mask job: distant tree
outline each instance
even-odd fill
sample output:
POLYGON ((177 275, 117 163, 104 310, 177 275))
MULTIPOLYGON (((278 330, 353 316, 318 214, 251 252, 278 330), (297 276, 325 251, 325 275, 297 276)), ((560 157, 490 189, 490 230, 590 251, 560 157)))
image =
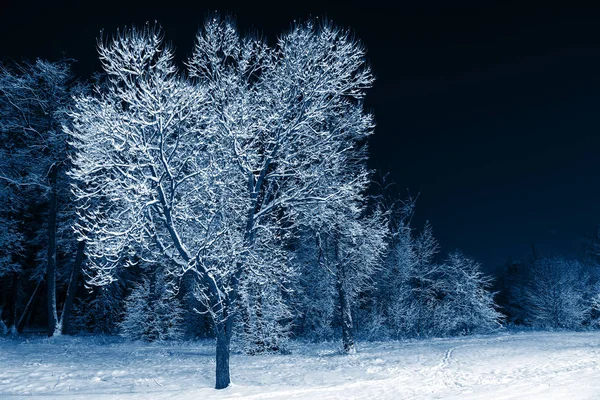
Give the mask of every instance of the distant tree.
POLYGON ((584 239, 582 251, 582 260, 584 263, 596 268, 597 269, 600 265, 600 226, 598 226, 596 230, 593 234, 586 237, 584 239))
POLYGON ((592 315, 591 324, 593 327, 600 328, 600 291, 599 289, 593 297, 592 296, 591 307, 592 315))
POLYGON ((395 183, 388 183, 385 175, 374 182, 375 194, 373 198, 382 212, 386 222, 384 229, 386 233, 386 250, 382 256, 380 268, 373 277, 373 285, 363 294, 364 298, 358 314, 360 334, 369 339, 379 339, 391 336, 395 310, 398 310, 399 300, 407 291, 401 278, 401 272, 405 271, 407 266, 413 260, 412 235, 410 227, 414 203, 412 199, 401 201, 395 183))
MULTIPOLYGON (((83 257, 83 243, 77 245, 72 229, 75 222, 70 198, 69 179, 65 174, 69 166, 69 154, 71 150, 61 125, 68 123, 66 114, 73 93, 83 90, 82 86, 76 83, 71 73, 69 60, 55 63, 38 60, 32 64, 0 65, 0 134, 2 138, 0 146, 0 195, 5 201, 0 212, 0 219, 10 226, 0 240, 9 242, 0 252, 6 252, 0 263, 0 278, 7 279, 8 274, 19 275, 21 281, 32 280, 34 288, 32 298, 36 295, 40 283, 44 278, 47 288, 48 335, 60 334, 67 325, 83 257), (63 304, 62 314, 57 308, 57 279, 65 275, 64 283, 68 285, 68 293, 63 304), (39 267, 23 269, 23 265, 33 262, 39 267)), ((12 291, 13 297, 19 291, 12 291)), ((14 319, 13 323, 18 325, 18 321, 14 319)))
POLYGON ((438 295, 440 301, 435 311, 435 328, 441 336, 477 333, 486 333, 502 327, 503 315, 497 309, 494 299, 494 293, 490 291, 492 279, 481 272, 479 264, 459 252, 449 254, 446 261, 441 267, 442 274, 439 279, 441 283, 438 295))
POLYGON ((406 336, 429 336, 433 320, 432 312, 436 302, 440 283, 440 265, 434 263, 434 257, 438 253, 439 245, 433 236, 431 226, 427 223, 420 235, 415 238, 408 222, 408 219, 398 225, 392 247, 387 259, 379 288, 381 300, 391 334, 395 337, 406 336))
POLYGON ((336 297, 336 283, 335 274, 324 266, 320 264, 322 260, 319 234, 311 229, 305 228, 299 233, 295 246, 295 256, 294 260, 298 273, 298 278, 294 285, 294 295, 296 314, 295 326, 297 334, 316 341, 334 339, 334 331, 339 324, 336 297))
POLYGON ((490 331, 499 327, 502 321, 502 315, 498 312, 491 289, 491 279, 481 272, 479 264, 458 252, 450 254, 444 263, 436 262, 435 258, 439 250, 438 241, 434 238, 431 226, 428 222, 417 237, 409 225, 414 207, 414 201, 409 201, 405 205, 404 211, 394 213, 397 217, 393 219, 390 246, 382 270, 377 277, 377 290, 371 294, 371 307, 369 317, 372 321, 376 321, 381 327, 367 326, 368 335, 388 335, 394 338, 413 337, 446 336, 490 331))
MULTIPOLYGON (((304 260, 304 273, 311 277, 321 276, 325 282, 332 281, 335 285, 322 293, 316 295, 324 301, 324 311, 329 308, 326 304, 333 300, 338 312, 337 319, 341 326, 343 351, 347 353, 355 353, 353 310, 361 293, 371 287, 374 276, 381 265, 382 257, 387 245, 386 238, 388 232, 382 211, 377 207, 369 207, 369 198, 366 193, 371 174, 367 167, 367 156, 365 140, 371 133, 373 128, 372 116, 364 114, 360 105, 334 113, 327 123, 326 128, 342 137, 338 145, 345 147, 349 143, 355 143, 356 149, 345 156, 333 159, 329 174, 322 178, 328 182, 327 186, 342 188, 342 195, 302 211, 297 219, 306 227, 311 237, 309 243, 315 246, 308 260, 304 260), (323 278, 321 271, 310 271, 316 268, 332 275, 331 279, 323 278), (333 299, 327 301, 327 297, 332 295, 333 299)), ((305 291, 313 291, 309 287, 305 291)))
POLYGON ((88 332, 93 334, 112 335, 118 334, 118 330, 122 317, 126 292, 125 282, 120 280, 116 280, 104 286, 91 288, 91 291, 77 300, 74 305, 72 321, 72 332, 88 332))
POLYGON ((143 277, 142 281, 134 287, 125 300, 124 309, 124 316, 119 326, 121 335, 134 340, 155 341, 174 340, 182 338, 182 309, 179 301, 173 292, 169 291, 164 277, 159 274, 153 280, 143 277))
POLYGON ((528 264, 518 261, 509 260, 505 265, 503 269, 497 272, 497 278, 493 285, 494 289, 498 292, 496 299, 499 308, 506 318, 506 323, 514 325, 524 325, 527 317, 524 309, 525 303, 525 287, 528 277, 528 264))
POLYGON ((592 308, 590 315, 590 320, 592 325, 599 326, 600 316, 600 303, 598 302, 600 293, 600 227, 598 227, 594 233, 594 234, 584 240, 581 258, 582 263, 587 276, 589 276, 589 292, 586 296, 586 298, 591 298, 594 305, 592 308))
POLYGON ((287 344, 289 340, 293 315, 285 298, 290 289, 286 287, 282 289, 279 285, 269 284, 249 288, 241 286, 240 291, 240 312, 237 317, 238 321, 237 340, 239 347, 247 354, 253 355, 268 352, 276 352, 285 354, 289 351, 287 344))
POLYGON ((557 257, 538 257, 533 262, 530 272, 529 279, 525 287, 525 312, 531 325, 544 328, 576 329, 581 327, 589 317, 591 310, 591 296, 588 296, 590 281, 590 277, 585 268, 581 263, 557 257))
MULTIPOLYGON (((334 321, 339 321, 342 335, 342 346, 345 353, 355 353, 353 312, 360 294, 372 286, 374 276, 380 267, 382 255, 386 247, 385 237, 387 233, 381 215, 377 212, 369 214, 363 204, 349 200, 344 204, 331 205, 332 210, 318 207, 313 210, 318 214, 313 217, 320 221, 312 227, 312 237, 309 241, 313 248, 304 245, 300 269, 304 278, 301 293, 308 294, 303 305, 304 322, 316 330, 317 337, 328 336, 331 325, 334 321)), ((359 199, 363 194, 359 191, 356 195, 359 199)))

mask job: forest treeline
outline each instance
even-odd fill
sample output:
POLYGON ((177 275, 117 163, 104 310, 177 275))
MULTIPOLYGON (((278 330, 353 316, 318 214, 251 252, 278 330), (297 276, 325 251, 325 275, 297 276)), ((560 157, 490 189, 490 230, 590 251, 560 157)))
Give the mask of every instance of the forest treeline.
POLYGON ((147 341, 204 338, 216 338, 217 389, 229 386, 229 346, 251 354, 288 351, 286 344, 292 337, 317 341, 341 338, 343 352, 355 352, 354 337, 370 340, 434 337, 492 332, 508 324, 540 328, 591 329, 598 327, 600 314, 600 240, 591 240, 581 261, 535 254, 525 262, 509 262, 496 278, 485 275, 476 261, 458 251, 443 255, 430 225, 412 226, 416 203, 368 167, 368 140, 374 131, 374 118, 363 109, 363 98, 375 79, 365 59, 365 48, 347 31, 327 22, 297 23, 270 48, 259 36, 241 36, 232 20, 210 17, 197 35, 194 50, 182 69, 175 64, 173 51, 159 27, 127 28, 97 43, 103 72, 87 80, 74 77, 69 60, 0 65, 0 332, 10 335, 43 328, 50 335, 90 333, 116 335, 147 341))

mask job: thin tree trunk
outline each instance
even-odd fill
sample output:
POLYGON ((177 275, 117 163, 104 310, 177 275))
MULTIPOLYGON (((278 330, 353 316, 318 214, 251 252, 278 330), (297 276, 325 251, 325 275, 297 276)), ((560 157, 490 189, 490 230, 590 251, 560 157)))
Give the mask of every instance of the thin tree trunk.
POLYGON ((50 168, 49 177, 51 190, 49 204, 48 233, 48 245, 47 268, 47 296, 48 326, 48 336, 52 336, 57 333, 58 321, 56 298, 56 237, 57 215, 57 192, 56 185, 58 168, 55 164, 50 168))
POLYGON ((345 269, 343 263, 340 259, 338 245, 339 247, 339 239, 336 233, 334 237, 335 260, 338 265, 337 282, 337 288, 340 304, 342 328, 342 339, 343 349, 345 353, 350 354, 356 353, 353 334, 353 324, 350 300, 344 286, 344 283, 347 278, 345 273, 345 269))
POLYGON ((2 277, 2 295, 0 298, 0 333, 4 334, 8 333, 8 328, 2 319, 2 317, 3 311, 7 303, 8 293, 8 278, 9 277, 6 276, 2 277))
POLYGON ((215 329, 217 338, 216 351, 216 382, 215 389, 223 389, 229 386, 231 382, 230 375, 229 361, 230 357, 230 344, 232 333, 232 318, 225 317, 225 321, 223 322, 216 323, 215 329))
POLYGON ((255 307, 256 309, 256 339, 255 343, 257 347, 259 353, 265 352, 267 349, 267 344, 265 340, 265 334, 263 325, 264 317, 262 310, 262 295, 260 287, 258 287, 257 290, 255 307))
POLYGON ((351 306, 346 293, 345 292, 342 282, 338 280, 337 286, 340 303, 341 314, 342 320, 342 337, 343 349, 345 353, 352 354, 356 353, 353 334, 353 323, 351 311, 351 306))
MULTIPOLYGON (((0 317, 0 334, 4 334, 3 335, 8 333, 8 328, 4 322, 0 317)), ((0 306, 0 316, 2 315, 3 310, 3 306, 0 306)))
POLYGON ((11 290, 12 298, 9 306, 8 319, 7 323, 9 333, 13 334, 17 333, 16 325, 17 321, 18 297, 19 291, 19 277, 18 273, 14 273, 12 277, 12 285, 11 290))
POLYGON ((246 304, 241 308, 242 318, 244 322, 244 331, 249 344, 248 353, 251 355, 261 354, 267 350, 267 344, 265 340, 263 321, 264 318, 262 310, 262 295, 259 293, 260 289, 255 284, 248 288, 248 298, 246 304))
POLYGON ((247 294, 246 302, 242 302, 243 304, 239 307, 239 311, 237 311, 241 314, 241 318, 243 325, 243 329, 246 336, 249 340, 252 336, 251 306, 250 304, 251 300, 250 298, 251 294, 247 294))
POLYGON ((27 315, 28 316, 32 309, 31 307, 39 289, 41 282, 42 281, 38 281, 34 290, 21 315, 21 316, 18 321, 16 326, 17 332, 21 333, 23 330, 25 323, 27 315))
POLYGON ((66 298, 61 315, 61 320, 60 324, 63 334, 69 334, 69 318, 75 297, 79 277, 84 258, 85 241, 79 241, 78 243, 76 257, 71 274, 66 298))

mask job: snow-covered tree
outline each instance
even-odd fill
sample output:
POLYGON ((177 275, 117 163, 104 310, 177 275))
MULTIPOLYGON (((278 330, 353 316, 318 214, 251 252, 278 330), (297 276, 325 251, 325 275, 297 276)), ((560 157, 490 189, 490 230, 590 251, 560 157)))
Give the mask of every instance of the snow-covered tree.
POLYGON ((316 230, 317 254, 317 261, 311 267, 322 269, 331 275, 330 279, 334 286, 324 292, 332 294, 339 313, 337 318, 341 325, 343 350, 347 353, 354 353, 354 327, 352 311, 356 304, 359 294, 370 286, 374 275, 380 265, 382 254, 385 248, 385 237, 386 233, 379 215, 366 215, 364 209, 357 208, 353 210, 346 209, 344 214, 333 215, 339 219, 330 221, 316 230))
POLYGON ((293 315, 286 300, 286 294, 290 289, 286 287, 282 291, 280 286, 272 284, 263 284, 249 288, 241 286, 240 291, 240 311, 238 315, 237 344, 245 353, 253 355, 268 352, 286 353, 290 334, 293 315))
POLYGON ((324 128, 340 136, 339 146, 345 146, 349 143, 354 143, 355 149, 332 160, 328 172, 321 177, 329 187, 343 188, 339 195, 323 203, 300 209, 298 220, 302 226, 300 232, 306 242, 297 247, 297 259, 301 272, 300 293, 310 295, 302 305, 303 323, 308 323, 318 330, 317 336, 324 336, 336 321, 340 324, 344 352, 354 353, 354 327, 352 310, 360 293, 370 286, 372 277, 379 267, 386 243, 385 238, 387 231, 379 210, 368 211, 366 191, 371 174, 367 168, 366 138, 373 132, 372 116, 364 113, 359 103, 343 109, 333 111, 324 124, 324 128), (327 318, 332 309, 336 310, 334 318, 327 318))
POLYGON ((589 296, 590 275, 582 264, 578 262, 557 257, 538 257, 533 262, 525 289, 526 296, 525 301, 525 311, 528 318, 528 322, 534 326, 546 328, 554 328, 573 329, 581 327, 588 318, 591 311, 591 296, 589 296))
MULTIPOLYGON (((162 33, 158 28, 148 28, 125 30, 106 43, 99 43, 99 51, 108 82, 96 95, 78 97, 72 116, 74 129, 69 129, 77 153, 72 174, 78 183, 74 193, 80 203, 80 235, 89 241, 87 252, 91 262, 92 284, 103 285, 109 284, 117 267, 133 252, 143 261, 158 265, 166 258, 183 270, 195 270, 213 297, 217 313, 227 290, 220 283, 212 270, 233 263, 235 238, 224 235, 230 228, 222 216, 231 214, 223 202, 229 184, 221 169, 225 156, 211 130, 207 129, 208 119, 206 90, 200 86, 191 84, 177 74, 173 61, 173 49, 163 45, 162 33)), ((228 314, 218 320, 219 328, 228 321, 228 314)))
POLYGON ((333 339, 336 326, 339 324, 336 297, 336 284, 335 275, 322 264, 321 247, 321 241, 318 233, 311 229, 303 228, 298 235, 294 247, 294 261, 299 275, 293 285, 294 291, 294 302, 293 306, 296 311, 294 325, 296 333, 312 340, 316 341, 333 339))
POLYGON ((590 323, 595 326, 600 326, 600 227, 598 227, 592 236, 585 240, 581 260, 585 274, 589 279, 588 292, 586 298, 591 298, 593 305, 590 315, 590 323))
POLYGON ((71 330, 76 333, 83 332, 88 332, 93 334, 110 335, 114 335, 118 334, 118 328, 122 318, 123 311, 126 292, 125 281, 118 280, 104 286, 98 287, 93 287, 90 293, 77 299, 73 307, 73 314, 71 324, 71 330))
POLYGON ((4 205, 0 213, 0 255, 0 283, 1 287, 0 302, 0 333, 5 334, 10 331, 14 333, 17 331, 18 320, 16 311, 18 296, 17 284, 20 276, 23 275, 23 270, 20 262, 23 258, 25 254, 25 236, 14 209, 12 206, 16 197, 14 191, 4 188, 0 188, 0 203, 4 205), (6 321, 3 319, 4 313, 7 316, 6 321))
MULTIPOLYGON (((431 226, 428 222, 419 235, 415 236, 410 224, 414 202, 409 200, 392 221, 392 237, 389 251, 382 270, 377 277, 377 289, 371 296, 368 318, 379 323, 387 328, 387 334, 394 338, 403 337, 416 337, 445 336, 478 332, 486 332, 499 327, 503 316, 498 312, 491 289, 491 279, 481 272, 479 264, 458 252, 450 254, 444 263, 436 262, 435 257, 439 250, 438 241, 434 238, 431 226)), ((382 335, 386 333, 382 328, 369 326, 366 330, 382 335)))
POLYGON ((448 255, 445 263, 440 267, 441 275, 438 279, 439 283, 437 296, 439 300, 434 309, 434 325, 435 333, 440 336, 469 334, 476 333, 486 333, 501 327, 503 316, 498 311, 494 299, 494 293, 490 291, 491 287, 491 278, 483 274, 478 263, 459 252, 455 252, 448 255))
POLYGON ((599 291, 592 297, 591 304, 591 308, 593 316, 591 322, 592 327, 600 328, 600 291, 599 291))
MULTIPOLYGON (((240 206, 236 215, 243 215, 240 233, 242 247, 241 256, 236 261, 236 274, 244 272, 240 286, 247 288, 240 299, 257 298, 267 282, 281 282, 286 256, 281 244, 294 228, 304 207, 332 202, 344 198, 355 188, 353 182, 336 186, 330 185, 330 179, 348 156, 357 152, 356 144, 371 133, 362 126, 361 104, 362 90, 371 85, 372 77, 363 64, 364 51, 348 34, 329 25, 318 27, 311 23, 296 26, 279 40, 277 48, 269 51, 261 40, 239 37, 231 21, 212 19, 198 37, 196 50, 189 64, 191 74, 209 88, 214 126, 233 159, 240 190, 228 199, 240 206), (270 263, 265 263, 263 254, 271 254, 270 263), (350 133, 349 121, 357 131, 350 133), (256 280, 266 282, 257 286, 256 280)), ((256 314, 262 309, 260 302, 254 302, 247 310, 256 314)), ((253 315, 247 321, 260 320, 260 315, 253 315)), ((277 314, 285 314, 282 308, 277 314)))
POLYGON ((528 271, 528 264, 510 259, 509 260, 502 271, 498 271, 496 280, 494 284, 494 290, 498 292, 496 299, 498 305, 500 309, 505 316, 505 320, 507 324, 521 325, 525 324, 526 316, 524 309, 526 301, 526 290, 525 285, 527 281, 528 271))
POLYGON ((330 338, 334 324, 341 330, 343 351, 347 353, 355 353, 353 311, 357 304, 358 296, 371 286, 373 277, 380 266, 382 254, 385 248, 385 231, 380 214, 367 214, 365 208, 353 203, 344 205, 338 204, 335 211, 319 207, 314 209, 315 214, 311 218, 311 228, 304 231, 302 236, 305 241, 297 250, 299 254, 298 261, 301 278, 297 289, 302 298, 298 306, 301 311, 300 323, 316 338, 330 338))
POLYGON ((137 340, 153 341, 174 340, 182 337, 182 309, 179 301, 173 292, 169 291, 164 277, 159 273, 151 280, 144 276, 140 283, 135 286, 125 300, 124 316, 119 325, 121 335, 130 339, 137 340))
POLYGON ((111 282, 111 271, 131 246, 143 261, 158 261, 165 256, 179 267, 168 274, 194 272, 198 276, 199 295, 213 319, 217 341, 217 389, 229 386, 229 349, 235 312, 246 291, 274 284, 285 292, 285 278, 291 274, 285 245, 302 206, 326 202, 344 195, 346 187, 330 187, 326 179, 344 156, 355 151, 355 144, 348 136, 328 127, 325 121, 357 108, 373 78, 364 64, 364 50, 349 34, 330 25, 300 24, 281 37, 275 49, 268 49, 263 41, 253 37, 241 38, 232 22, 211 18, 197 37, 194 53, 188 64, 193 81, 182 79, 173 64, 173 51, 162 43, 162 33, 155 28, 125 30, 107 43, 99 43, 100 57, 108 77, 108 88, 92 96, 79 96, 73 113, 72 144, 79 150, 74 159, 75 194, 81 204, 79 234, 88 241, 87 250, 94 276, 90 282, 101 285, 111 282))
POLYGON ((4 257, 0 265, 0 270, 12 269, 15 275, 15 263, 28 265, 32 262, 38 266, 21 272, 23 282, 31 279, 34 297, 43 278, 47 286, 48 332, 51 335, 63 332, 63 322, 67 322, 84 253, 82 245, 77 246, 71 227, 74 221, 70 198, 69 180, 65 173, 69 166, 68 155, 70 149, 62 125, 67 122, 66 111, 71 102, 71 94, 82 89, 81 85, 76 85, 70 70, 70 62, 64 61, 55 63, 38 60, 32 64, 0 65, 0 189, 4 207, 0 211, 0 218, 12 226, 4 232, 0 241, 8 241, 6 249, 10 251, 10 259, 4 257), (69 285, 61 314, 57 308, 57 281, 69 285), (39 252, 33 260, 28 253, 39 252))
POLYGON ((432 310, 439 284, 440 268, 433 260, 439 250, 439 246, 433 235, 431 225, 426 224, 420 235, 415 237, 410 226, 411 210, 402 215, 395 225, 390 249, 381 274, 378 278, 379 284, 378 292, 379 304, 385 315, 391 336, 395 337, 408 336, 428 336, 432 321, 432 310))

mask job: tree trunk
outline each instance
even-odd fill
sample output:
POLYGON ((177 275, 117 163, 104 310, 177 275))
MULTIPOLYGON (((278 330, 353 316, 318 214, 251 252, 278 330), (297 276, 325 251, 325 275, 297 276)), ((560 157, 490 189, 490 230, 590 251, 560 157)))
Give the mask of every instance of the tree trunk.
POLYGON ((347 278, 345 268, 342 261, 339 256, 339 237, 335 233, 334 240, 335 260, 338 265, 337 268, 337 288, 340 304, 342 328, 342 339, 343 349, 345 353, 350 354, 356 353, 353 334, 353 324, 350 300, 346 291, 344 284, 347 278))
POLYGON ((0 306, 0 334, 4 334, 3 335, 8 333, 8 328, 4 322, 1 318, 1 317, 3 310, 3 306, 0 306))
POLYGON ((52 165, 49 174, 50 186, 51 190, 49 202, 48 233, 47 276, 47 295, 48 327, 48 336, 52 336, 57 333, 58 321, 56 298, 56 241, 57 209, 57 191, 56 187, 57 175, 58 170, 56 165, 52 165))
POLYGON ((22 313, 16 326, 17 332, 22 333, 23 330, 28 316, 29 316, 32 311, 32 305, 35 300, 41 281, 38 281, 34 290, 22 313))
POLYGON ((230 343, 232 334, 231 330, 232 326, 231 318, 226 318, 225 322, 218 323, 215 330, 217 338, 216 349, 216 382, 215 389, 223 389, 229 386, 231 381, 230 376, 229 360, 230 356, 230 343))
POLYGON ((251 301, 250 297, 252 296, 248 293, 245 299, 243 299, 247 301, 242 301, 238 311, 240 313, 243 326, 244 333, 248 339, 252 337, 252 330, 251 311, 251 307, 250 303, 251 301))
POLYGON ((12 285, 11 290, 12 298, 8 308, 8 317, 7 324, 9 333, 16 334, 17 332, 16 323, 17 325, 17 317, 19 286, 19 273, 14 273, 12 277, 12 285))
POLYGON ((344 352, 348 354, 352 354, 356 353, 354 342, 353 331, 353 323, 351 311, 351 306, 346 293, 345 292, 342 282, 338 280, 337 286, 340 304, 342 324, 342 338, 343 348, 344 352))
POLYGON ((2 280, 2 294, 0 298, 0 334, 4 334, 8 333, 8 328, 4 322, 2 318, 3 311, 7 303, 8 293, 8 278, 9 277, 5 276, 1 278, 2 280))
POLYGON ((257 290, 255 306, 256 312, 256 331, 255 338, 256 336, 255 344, 259 353, 266 352, 268 344, 265 340, 265 336, 263 324, 264 320, 264 316, 262 310, 262 295, 260 287, 258 287, 257 290))
POLYGON ((81 268, 84 258, 85 241, 79 241, 78 243, 76 257, 71 274, 66 298, 61 315, 61 321, 60 325, 62 329, 63 334, 69 334, 69 318, 77 289, 77 286, 81 268))

